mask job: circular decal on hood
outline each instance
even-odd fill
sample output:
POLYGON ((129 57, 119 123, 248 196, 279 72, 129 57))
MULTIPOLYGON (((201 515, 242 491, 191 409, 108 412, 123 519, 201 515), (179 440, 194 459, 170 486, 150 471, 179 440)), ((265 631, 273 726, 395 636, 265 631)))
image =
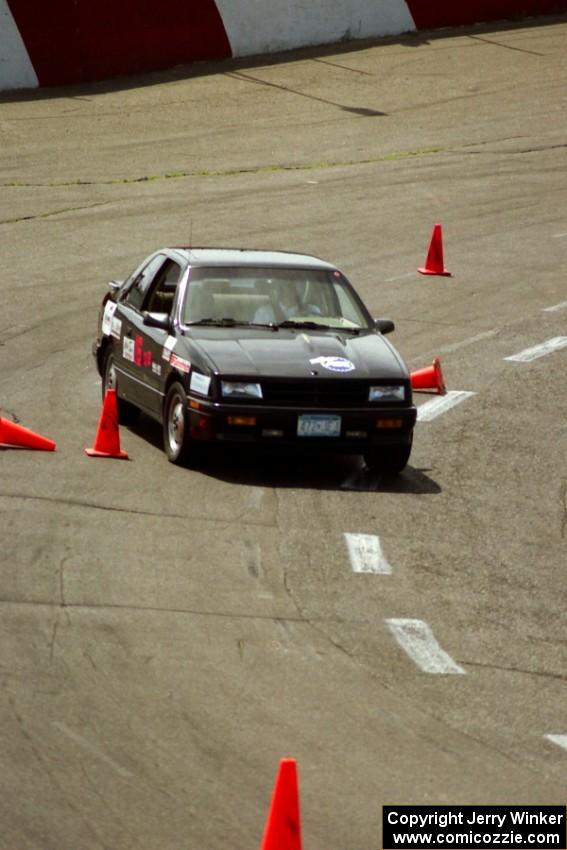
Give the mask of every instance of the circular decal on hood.
POLYGON ((339 372, 349 372, 355 370, 355 365, 349 360, 345 358, 336 356, 321 356, 310 360, 311 364, 315 365, 317 364, 330 371, 339 372))

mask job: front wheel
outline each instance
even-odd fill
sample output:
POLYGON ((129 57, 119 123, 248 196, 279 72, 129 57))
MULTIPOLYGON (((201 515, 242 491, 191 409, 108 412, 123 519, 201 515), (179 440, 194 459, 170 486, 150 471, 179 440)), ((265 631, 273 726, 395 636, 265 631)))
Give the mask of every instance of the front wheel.
MULTIPOLYGON (((109 351, 106 356, 104 365, 102 385, 102 397, 104 402, 107 390, 112 389, 117 390, 117 376, 113 352, 109 351)), ((138 408, 132 404, 119 397, 117 391, 118 420, 120 424, 127 425, 133 424, 139 416, 140 412, 138 408)))
POLYGON ((409 443, 405 445, 398 445, 376 449, 372 449, 364 454, 364 459, 368 469, 372 472, 379 472, 389 474, 397 474, 401 473, 408 463, 412 448, 412 439, 411 437, 409 443))
POLYGON ((164 449, 170 462, 180 465, 188 461, 190 453, 189 419, 187 409, 187 397, 185 391, 180 383, 176 382, 170 388, 165 401, 163 425, 163 431, 164 449))

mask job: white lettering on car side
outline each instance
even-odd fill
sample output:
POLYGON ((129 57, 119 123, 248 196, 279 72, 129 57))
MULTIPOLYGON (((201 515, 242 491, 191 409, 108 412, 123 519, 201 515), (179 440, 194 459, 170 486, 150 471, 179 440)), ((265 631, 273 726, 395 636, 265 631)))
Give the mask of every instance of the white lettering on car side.
POLYGON ((175 368, 184 373, 189 374, 191 367, 191 363, 187 360, 178 356, 172 352, 169 361, 172 368, 175 368))
POLYGON ((111 332, 112 322, 113 316, 117 306, 116 302, 109 300, 105 306, 101 324, 101 330, 103 335, 109 336, 111 332))
POLYGON ((169 362, 171 355, 176 343, 176 338, 170 335, 167 338, 164 344, 162 352, 162 359, 169 362))
POLYGON ((115 316, 113 316, 111 322, 111 335, 114 339, 120 340, 122 329, 122 321, 115 316))
POLYGON ((127 337, 123 337, 123 358, 128 361, 134 362, 135 356, 135 343, 134 339, 127 337))

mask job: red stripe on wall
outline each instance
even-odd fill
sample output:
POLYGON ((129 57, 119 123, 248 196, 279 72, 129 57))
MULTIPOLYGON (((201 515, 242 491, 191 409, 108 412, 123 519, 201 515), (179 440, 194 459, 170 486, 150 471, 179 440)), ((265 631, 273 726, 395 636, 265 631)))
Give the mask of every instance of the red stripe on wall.
POLYGON ((231 55, 230 43, 214 0, 102 0, 52 0, 48 3, 32 3, 28 0, 7 0, 41 85, 45 86, 99 80, 118 75, 166 68, 199 60, 225 58, 231 55))
POLYGON ((467 0, 467 2, 455 2, 455 0, 406 0, 417 29, 431 29, 441 27, 458 26, 528 16, 536 16, 563 12, 567 11, 567 0, 467 0))

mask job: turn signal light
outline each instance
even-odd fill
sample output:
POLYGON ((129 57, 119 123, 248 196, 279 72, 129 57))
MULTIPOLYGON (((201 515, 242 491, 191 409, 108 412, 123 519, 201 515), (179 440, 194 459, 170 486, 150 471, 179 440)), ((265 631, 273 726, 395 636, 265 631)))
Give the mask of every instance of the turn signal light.
POLYGON ((228 424, 234 426, 245 426, 252 427, 256 425, 256 417, 248 416, 228 416, 228 424))
POLYGON ((376 420, 376 427, 379 429, 400 429, 403 425, 403 420, 399 418, 384 418, 376 420))

